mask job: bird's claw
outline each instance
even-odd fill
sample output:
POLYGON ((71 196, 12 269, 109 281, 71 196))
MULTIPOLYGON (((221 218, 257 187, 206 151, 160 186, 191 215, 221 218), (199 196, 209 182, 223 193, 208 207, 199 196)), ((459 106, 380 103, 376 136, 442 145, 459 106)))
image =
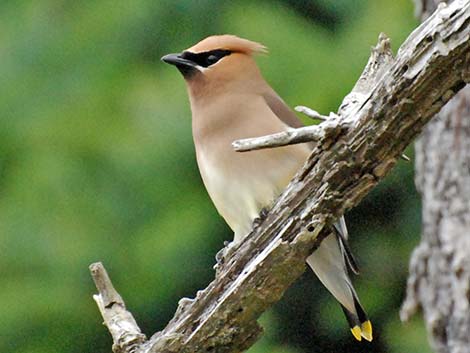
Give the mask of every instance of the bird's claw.
POLYGON ((216 270, 225 263, 225 259, 232 253, 232 246, 233 242, 225 241, 224 242, 224 247, 217 252, 215 256, 216 262, 216 263, 213 268, 216 270))
POLYGON ((262 208, 258 216, 253 220, 253 224, 256 226, 259 226, 266 218, 268 214, 268 209, 266 208, 262 208))

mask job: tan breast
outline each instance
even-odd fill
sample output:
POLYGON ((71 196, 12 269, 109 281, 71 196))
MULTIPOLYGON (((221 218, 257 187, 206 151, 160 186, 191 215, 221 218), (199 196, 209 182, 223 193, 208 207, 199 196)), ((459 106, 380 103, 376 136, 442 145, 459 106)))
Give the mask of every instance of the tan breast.
POLYGON ((247 234, 251 228, 253 220, 257 217, 261 208, 268 206, 282 191, 298 169, 303 165, 309 153, 309 148, 304 145, 297 145, 242 153, 234 151, 230 143, 237 139, 259 136, 279 132, 289 128, 280 121, 267 105, 261 96, 251 96, 247 94, 233 94, 227 97, 221 97, 207 106, 193 110, 193 129, 198 165, 206 188, 218 211, 233 230, 237 240, 247 234))

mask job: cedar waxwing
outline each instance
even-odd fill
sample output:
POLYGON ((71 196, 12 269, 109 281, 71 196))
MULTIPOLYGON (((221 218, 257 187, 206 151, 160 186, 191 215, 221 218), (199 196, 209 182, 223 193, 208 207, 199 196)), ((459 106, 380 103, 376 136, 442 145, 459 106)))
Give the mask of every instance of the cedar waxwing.
MULTIPOLYGON (((217 210, 234 232, 234 241, 241 241, 252 229, 253 222, 263 208, 269 206, 287 185, 309 156, 312 148, 307 143, 241 153, 234 151, 231 143, 235 140, 271 134, 302 126, 301 122, 263 78, 253 58, 254 54, 266 52, 266 48, 261 44, 231 35, 210 36, 180 54, 170 54, 162 57, 162 61, 176 66, 183 75, 187 85, 192 114, 192 129, 198 166, 205 186, 217 210)), ((307 263, 325 286, 341 304, 353 334, 357 340, 372 340, 372 327, 351 283, 347 268, 357 273, 356 265, 347 245, 347 231, 343 216, 335 225, 337 236, 330 236, 323 240, 319 248, 307 258, 307 263)))

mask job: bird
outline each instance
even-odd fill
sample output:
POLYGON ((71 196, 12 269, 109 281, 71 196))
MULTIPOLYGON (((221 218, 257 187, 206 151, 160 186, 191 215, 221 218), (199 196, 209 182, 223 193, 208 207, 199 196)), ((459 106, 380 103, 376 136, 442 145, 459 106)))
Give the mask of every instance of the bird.
MULTIPOLYGON (((263 77, 255 61, 255 55, 267 53, 267 48, 262 44, 230 34, 209 36, 191 47, 179 53, 165 55, 160 59, 165 63, 173 65, 180 71, 186 83, 192 115, 192 131, 197 163, 204 185, 215 207, 234 233, 234 242, 240 242, 248 235, 260 213, 279 196, 295 174, 303 165, 313 148, 307 143, 241 153, 235 151, 231 143, 236 140, 272 134, 303 126, 301 121, 263 77)), ((357 266, 347 243, 348 233, 343 216, 335 224, 335 234, 324 239, 317 250, 307 258, 307 263, 323 284, 341 305, 355 340, 372 341, 372 325, 358 298, 347 271, 357 272, 357 266)))

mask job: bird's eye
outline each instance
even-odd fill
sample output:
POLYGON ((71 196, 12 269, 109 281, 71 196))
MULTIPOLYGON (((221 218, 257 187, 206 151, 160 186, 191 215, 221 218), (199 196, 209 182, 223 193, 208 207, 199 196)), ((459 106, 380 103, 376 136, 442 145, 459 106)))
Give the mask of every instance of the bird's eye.
POLYGON ((210 55, 206 58, 206 63, 207 61, 208 66, 216 63, 220 58, 217 56, 212 54, 210 55))
POLYGON ((205 65, 203 66, 207 67, 212 65, 216 63, 224 57, 231 54, 231 51, 227 50, 219 49, 204 53, 205 55, 205 65))

